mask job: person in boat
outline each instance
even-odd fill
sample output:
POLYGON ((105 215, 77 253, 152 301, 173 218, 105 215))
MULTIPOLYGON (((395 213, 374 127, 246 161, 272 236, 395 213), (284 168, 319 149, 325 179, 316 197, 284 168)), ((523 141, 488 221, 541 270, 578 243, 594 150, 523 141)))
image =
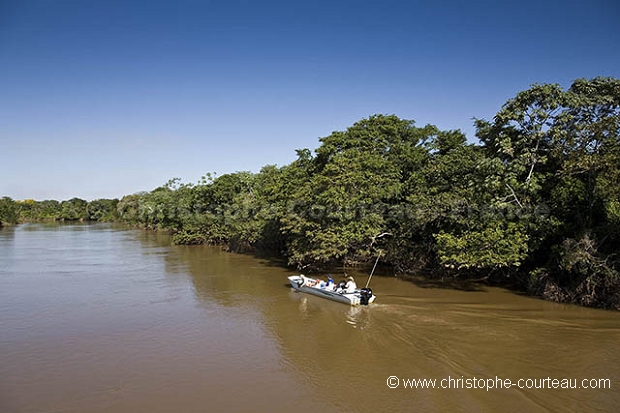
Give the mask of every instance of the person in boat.
POLYGON ((334 281, 331 275, 332 274, 328 274, 327 278, 326 288, 330 289, 334 289, 334 281))
POLYGON ((357 287, 353 277, 345 275, 345 280, 340 282, 336 287, 335 291, 338 293, 342 294, 347 293, 354 293, 357 287))
POLYGON ((346 280, 345 289, 344 287, 345 293, 354 293, 357 288, 357 286, 353 277, 352 276, 348 276, 346 280))

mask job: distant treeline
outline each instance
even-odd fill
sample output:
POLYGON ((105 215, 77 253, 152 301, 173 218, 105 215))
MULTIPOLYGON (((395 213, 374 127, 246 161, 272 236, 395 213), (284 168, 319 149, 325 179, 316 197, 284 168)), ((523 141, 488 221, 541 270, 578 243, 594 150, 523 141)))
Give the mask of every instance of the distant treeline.
POLYGON ((443 131, 432 125, 417 128, 412 121, 378 114, 321 139, 317 150, 297 150, 297 160, 283 167, 266 166, 258 173, 240 172, 215 177, 209 174, 196 184, 182 184, 177 178, 150 192, 134 194, 117 200, 16 202, 4 197, 0 209, 3 221, 49 219, 117 220, 149 228, 171 230, 175 244, 222 244, 234 250, 262 249, 286 257, 290 265, 315 269, 343 263, 350 265, 370 262, 381 251, 383 260, 401 273, 422 273, 428 276, 485 279, 496 282, 518 284, 532 293, 551 300, 620 309, 620 80, 609 78, 577 79, 567 91, 557 85, 535 85, 504 104, 492 121, 475 119, 479 144, 468 143, 461 131, 443 131))
POLYGON ((75 198, 64 201, 51 200, 37 201, 30 199, 19 201, 15 201, 8 197, 3 197, 0 201, 0 220, 7 224, 15 224, 20 222, 53 220, 58 221, 114 221, 118 219, 117 211, 118 199, 100 199, 89 202, 79 198, 75 198))

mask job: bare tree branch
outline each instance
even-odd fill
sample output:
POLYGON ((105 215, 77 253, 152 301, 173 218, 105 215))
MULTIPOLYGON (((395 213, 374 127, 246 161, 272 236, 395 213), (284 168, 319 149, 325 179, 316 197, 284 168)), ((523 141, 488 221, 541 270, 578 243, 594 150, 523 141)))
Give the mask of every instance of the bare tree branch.
POLYGON ((506 185, 511 192, 515 200, 521 209, 523 209, 523 206, 519 200, 515 192, 512 187, 508 184, 506 184, 506 185))

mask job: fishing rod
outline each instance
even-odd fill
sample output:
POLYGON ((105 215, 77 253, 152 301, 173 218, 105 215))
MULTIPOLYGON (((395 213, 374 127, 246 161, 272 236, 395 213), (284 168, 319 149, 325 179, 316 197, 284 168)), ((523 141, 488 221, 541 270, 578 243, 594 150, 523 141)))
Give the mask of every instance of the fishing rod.
POLYGON ((381 254, 379 251, 379 253, 373 267, 366 284, 364 288, 368 288, 370 281, 373 275, 379 260, 381 254))

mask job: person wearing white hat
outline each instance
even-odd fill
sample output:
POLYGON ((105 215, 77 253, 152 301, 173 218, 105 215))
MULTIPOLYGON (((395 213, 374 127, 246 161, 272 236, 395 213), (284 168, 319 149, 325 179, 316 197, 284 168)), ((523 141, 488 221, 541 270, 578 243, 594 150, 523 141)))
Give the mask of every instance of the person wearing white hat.
POLYGON ((347 281, 345 285, 345 292, 348 293, 354 293, 357 288, 357 286, 353 277, 352 276, 348 276, 346 279, 347 281))

